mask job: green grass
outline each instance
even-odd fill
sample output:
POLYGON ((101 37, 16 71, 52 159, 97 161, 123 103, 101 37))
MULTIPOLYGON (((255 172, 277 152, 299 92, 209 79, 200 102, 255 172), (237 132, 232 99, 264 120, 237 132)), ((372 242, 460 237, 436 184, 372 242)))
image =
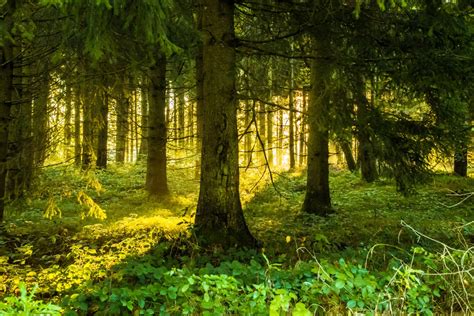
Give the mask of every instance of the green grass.
POLYGON ((464 265, 472 263, 472 251, 465 251, 474 241, 474 196, 455 207, 449 207, 461 201, 462 197, 448 194, 474 191, 474 180, 439 174, 428 183, 418 187, 417 193, 406 198, 397 193, 391 180, 383 179, 371 184, 361 181, 357 175, 334 170, 331 175, 332 196, 335 213, 326 218, 299 213, 304 198, 305 178, 302 171, 276 174, 274 184, 254 170, 242 173, 241 189, 246 218, 251 230, 265 246, 261 252, 232 250, 221 252, 202 252, 188 227, 192 222, 198 194, 198 183, 191 168, 170 170, 171 196, 163 200, 151 199, 143 189, 144 166, 111 166, 95 175, 84 175, 70 167, 46 169, 32 195, 9 205, 5 224, 0 239, 0 297, 15 295, 23 282, 29 290, 37 283, 36 298, 62 305, 68 312, 89 313, 183 314, 277 314, 284 311, 299 315, 316 311, 343 313, 347 310, 364 312, 393 308, 406 312, 441 312, 453 306, 459 311, 472 305, 472 288, 474 281, 464 265), (80 205, 76 197, 83 193, 105 212, 106 218, 100 219, 90 215, 103 215, 99 210, 89 214, 89 206, 80 205), (43 217, 47 213, 54 216, 50 219, 43 217))

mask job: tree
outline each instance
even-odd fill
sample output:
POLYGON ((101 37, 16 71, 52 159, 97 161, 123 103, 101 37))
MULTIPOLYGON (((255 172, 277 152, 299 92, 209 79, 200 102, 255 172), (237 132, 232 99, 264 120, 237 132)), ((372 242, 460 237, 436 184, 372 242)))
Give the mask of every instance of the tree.
POLYGON ((203 56, 203 90, 201 176, 199 197, 195 222, 197 236, 206 244, 229 246, 255 246, 256 241, 249 231, 243 215, 239 192, 238 139, 237 133, 235 68, 236 56, 234 48, 235 43, 234 22, 234 1, 224 0, 202 0, 203 56))
POLYGON ((8 153, 9 127, 11 106, 13 81, 13 66, 14 62, 13 49, 13 44, 10 35, 13 25, 13 17, 16 7, 16 0, 8 0, 4 5, 4 10, 5 14, 2 16, 3 22, 2 39, 0 49, 0 223, 3 221, 5 200, 6 196, 6 188, 8 153))
POLYGON ((147 191, 152 195, 159 196, 167 195, 169 191, 167 183, 167 171, 166 148, 167 137, 165 112, 166 104, 166 57, 159 53, 155 63, 150 69, 149 76, 149 90, 148 127, 148 137, 147 141, 148 145, 146 184, 147 191))
POLYGON ((328 149, 329 143, 329 126, 328 122, 329 104, 329 93, 328 88, 330 83, 331 71, 331 67, 329 59, 330 49, 330 43, 326 33, 322 29, 320 34, 313 37, 315 46, 314 50, 316 54, 312 63, 311 74, 311 82, 312 86, 310 96, 310 100, 308 108, 308 122, 309 132, 308 139, 307 178, 306 193, 302 209, 303 212, 326 216, 331 210, 331 202, 329 184, 329 162, 328 164, 329 153, 328 149))

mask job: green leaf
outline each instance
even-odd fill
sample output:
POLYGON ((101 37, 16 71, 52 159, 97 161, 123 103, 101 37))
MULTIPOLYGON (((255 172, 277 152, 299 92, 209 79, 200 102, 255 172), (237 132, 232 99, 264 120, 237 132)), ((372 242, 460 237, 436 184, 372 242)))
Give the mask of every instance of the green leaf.
POLYGON ((347 302, 347 308, 352 309, 356 307, 357 306, 357 302, 355 300, 351 300, 347 302))
POLYGON ((294 316, 310 316, 314 314, 312 313, 307 309, 303 303, 300 302, 296 304, 292 314, 294 316))
POLYGON ((340 289, 344 288, 345 284, 345 282, 341 280, 336 280, 335 285, 336 288, 340 289))

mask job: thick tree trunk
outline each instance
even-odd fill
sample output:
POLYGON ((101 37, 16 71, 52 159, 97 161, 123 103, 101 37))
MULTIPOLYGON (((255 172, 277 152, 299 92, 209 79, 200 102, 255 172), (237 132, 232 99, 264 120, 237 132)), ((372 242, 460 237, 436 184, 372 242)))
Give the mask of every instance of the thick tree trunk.
POLYGON ((81 88, 77 87, 75 92, 74 103, 74 160, 77 167, 81 166, 81 151, 82 147, 81 142, 81 94, 80 89, 81 88))
MULTIPOLYGON (((7 181, 7 195, 11 199, 15 199, 21 196, 29 189, 33 175, 32 128, 32 101, 30 87, 29 67, 26 65, 22 66, 14 67, 13 90, 12 98, 11 117, 9 136, 9 154, 7 181)), ((14 48, 14 56, 20 56, 22 46, 14 48)), ((24 63, 19 57, 15 62, 24 63)))
POLYGON ((97 159, 96 164, 97 168, 103 169, 107 169, 107 153, 108 147, 107 149, 108 137, 108 96, 106 91, 104 91, 98 95, 97 98, 99 104, 98 131, 97 159))
POLYGON ((149 89, 150 93, 149 103, 148 134, 148 151, 147 164, 146 187, 150 195, 157 196, 167 195, 169 192, 167 181, 167 160, 166 155, 167 135, 165 109, 166 107, 166 59, 164 55, 160 55, 157 59, 156 63, 150 70, 150 85, 149 89))
MULTIPOLYGON (((10 117, 13 80, 13 53, 12 44, 8 39, 4 40, 0 49, 0 223, 3 223, 6 188, 8 148, 10 117)), ((12 15, 15 9, 15 0, 8 0, 4 5, 5 16, 3 18, 3 24, 4 32, 10 33, 13 23, 12 15)))
POLYGON ((329 138, 328 117, 329 105, 329 88, 331 73, 331 68, 330 61, 323 58, 328 58, 330 51, 330 41, 324 36, 328 36, 322 32, 322 34, 315 38, 315 50, 317 58, 312 61, 311 78, 312 87, 308 112, 308 123, 309 127, 308 146, 308 156, 307 185, 305 198, 302 209, 303 212, 324 216, 331 212, 331 203, 329 183, 329 165, 328 161, 329 155, 328 148, 329 138))
POLYGON ((202 140, 201 183, 195 222, 197 236, 206 245, 237 246, 245 246, 252 247, 256 245, 256 241, 249 231, 244 218, 239 193, 239 173, 236 90, 235 81, 236 72, 235 67, 236 59, 234 47, 235 36, 233 19, 234 13, 234 1, 224 0, 203 0, 203 35, 204 39, 203 58, 204 82, 204 100, 202 140))

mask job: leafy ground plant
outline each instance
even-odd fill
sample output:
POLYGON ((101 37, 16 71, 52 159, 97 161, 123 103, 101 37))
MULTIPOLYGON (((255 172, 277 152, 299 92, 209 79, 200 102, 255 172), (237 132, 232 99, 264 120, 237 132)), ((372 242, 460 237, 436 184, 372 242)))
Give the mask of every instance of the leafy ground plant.
POLYGON ((28 295, 27 291, 26 286, 23 282, 19 284, 19 296, 10 296, 5 298, 3 302, 0 302, 0 315, 5 316, 19 316, 42 315, 46 315, 57 316, 61 315, 63 310, 60 306, 50 303, 46 303, 41 300, 35 300, 34 296, 37 289, 37 286, 34 287, 28 295))

